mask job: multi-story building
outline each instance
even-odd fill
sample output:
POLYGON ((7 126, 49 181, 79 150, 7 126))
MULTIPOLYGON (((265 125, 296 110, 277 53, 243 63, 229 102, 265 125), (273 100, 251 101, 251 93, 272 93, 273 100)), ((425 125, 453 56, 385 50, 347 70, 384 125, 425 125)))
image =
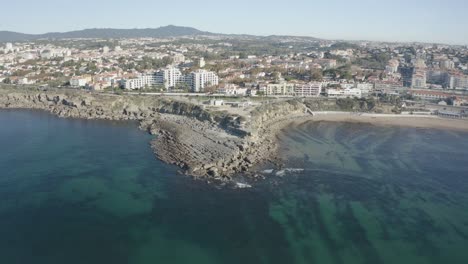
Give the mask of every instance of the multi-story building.
POLYGON ((70 80, 70 86, 75 87, 83 87, 87 85, 88 83, 92 81, 92 80, 91 76, 78 76, 76 77, 72 77, 70 80))
POLYGON ((283 82, 276 84, 269 84, 265 87, 262 89, 265 94, 265 95, 269 95, 288 96, 293 96, 295 93, 295 85, 291 83, 283 82))
POLYGON ((458 75, 451 75, 449 81, 449 87, 452 89, 461 89, 463 90, 468 89, 468 76, 466 75, 456 74, 458 75))
POLYGON ((423 71, 417 71, 417 72, 413 74, 412 79, 412 83, 411 87, 416 88, 426 88, 426 73, 423 71))
POLYGON ((354 86, 354 88, 361 90, 361 93, 364 94, 368 95, 369 94, 374 90, 375 84, 373 83, 356 83, 354 86))
POLYGON ((391 59, 393 60, 390 60, 386 67, 385 71, 390 74, 396 73, 398 70, 399 65, 399 61, 395 59, 391 59))
POLYGON ((5 48, 5 52, 13 51, 13 44, 11 43, 6 43, 5 48))
POLYGON ((177 54, 174 54, 173 58, 173 62, 176 64, 184 63, 185 61, 185 57, 184 55, 180 53, 175 53, 177 54))
POLYGON ((198 62, 198 66, 201 68, 205 67, 206 64, 204 58, 202 57, 200 58, 199 58, 198 62))
POLYGON ((208 71, 204 70, 200 70, 190 73, 190 74, 186 80, 189 85, 191 86, 191 90, 194 92, 203 92, 206 87, 210 86, 214 86, 218 85, 219 81, 219 79, 217 75, 213 72, 208 71))
POLYGON ((150 87, 156 85, 161 84, 158 79, 156 75, 157 74, 143 74, 135 78, 123 80, 123 85, 125 89, 129 89, 132 90, 137 89, 141 89, 146 87, 150 87))
POLYGON ((295 89, 295 94, 296 96, 305 97, 319 97, 322 90, 322 83, 319 83, 315 82, 317 83, 312 83, 296 85, 294 91, 295 89))
POLYGON ((449 86, 450 78, 450 74, 449 76, 448 72, 437 70, 430 70, 426 72, 426 82, 432 84, 443 85, 441 86, 445 87, 449 86))
POLYGON ((156 83, 164 85, 166 89, 173 87, 176 87, 178 84, 186 82, 186 78, 181 72, 178 68, 170 67, 167 68, 157 72, 156 75, 156 83))
POLYGON ((342 89, 331 89, 331 88, 327 90, 328 97, 339 98, 356 97, 360 98, 362 95, 361 90, 359 89, 354 88, 342 89))
POLYGON ((163 85, 167 89, 171 88, 176 87, 180 84, 186 84, 190 86, 192 91, 196 92, 200 92, 204 91, 205 87, 218 85, 219 81, 218 77, 215 73, 203 70, 196 71, 184 76, 178 68, 168 67, 168 68, 149 74, 144 74, 139 76, 135 78, 127 79, 123 80, 123 85, 125 89, 140 89, 145 87, 149 87, 159 85, 163 85))

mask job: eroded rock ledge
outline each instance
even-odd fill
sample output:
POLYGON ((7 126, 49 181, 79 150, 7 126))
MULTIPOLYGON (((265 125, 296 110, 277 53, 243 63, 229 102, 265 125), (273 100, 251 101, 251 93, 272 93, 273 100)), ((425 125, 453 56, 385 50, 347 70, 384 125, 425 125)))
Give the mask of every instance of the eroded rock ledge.
MULTIPOLYGON (((275 157, 277 142, 276 138, 277 132, 294 119, 310 116, 306 111, 325 110, 340 110, 339 104, 333 100, 290 100, 269 104, 262 105, 253 110, 247 118, 222 112, 216 112, 207 110, 202 106, 183 101, 179 101, 165 97, 90 93, 81 91, 51 89, 47 91, 0 88, 0 108, 38 109, 47 111, 60 117, 112 120, 134 120, 140 122, 140 128, 156 136, 151 143, 157 157, 165 162, 179 166, 186 173, 195 177, 202 177, 213 178, 220 180, 228 180, 237 173, 256 175, 251 168, 257 164, 268 160, 276 164, 280 161, 275 157)), ((357 105, 365 110, 368 106, 357 105)))
MULTIPOLYGON (((45 110, 60 117, 111 120, 132 120, 139 121, 141 128, 157 136, 151 143, 158 158, 168 163, 174 164, 182 168, 186 173, 196 177, 209 177, 227 180, 236 173, 248 171, 253 165, 267 157, 266 153, 261 153, 256 147, 259 143, 248 128, 248 124, 237 116, 224 113, 218 113, 207 111, 201 106, 171 99, 154 97, 87 93, 80 91, 75 91, 47 90, 49 91, 0 89, 0 108, 35 109, 45 110)), ((262 146, 267 151, 270 147, 262 146)))

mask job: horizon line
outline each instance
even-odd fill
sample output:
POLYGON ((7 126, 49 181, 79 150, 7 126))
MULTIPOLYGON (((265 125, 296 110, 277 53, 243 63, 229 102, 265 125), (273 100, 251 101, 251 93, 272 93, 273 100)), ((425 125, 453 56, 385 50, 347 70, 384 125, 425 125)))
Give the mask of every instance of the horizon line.
MULTIPOLYGON (((182 26, 171 24, 169 24, 164 26, 150 27, 116 28, 118 27, 94 27, 77 29, 73 29, 65 31, 48 31, 41 33, 27 33, 18 31, 8 30, 0 30, 0 32, 7 32, 28 35, 33 35, 37 36, 56 33, 61 34, 80 31, 91 30, 134 30, 157 29, 170 27, 187 28, 193 29, 204 33, 208 33, 218 35, 233 35, 242 36, 265 37, 277 36, 280 37, 289 37, 310 38, 314 38, 318 40, 332 41, 345 42, 375 42, 397 44, 399 43, 404 44, 434 44, 438 45, 461 46, 468 46, 468 43, 460 44, 462 43, 456 43, 451 44, 442 42, 435 42, 416 40, 399 41, 397 40, 382 40, 358 39, 326 38, 308 35, 297 35, 275 34, 260 34, 238 33, 225 33, 213 32, 199 29, 195 27, 191 26, 182 26)), ((7 41, 0 41, 1 42, 9 42, 7 41)))

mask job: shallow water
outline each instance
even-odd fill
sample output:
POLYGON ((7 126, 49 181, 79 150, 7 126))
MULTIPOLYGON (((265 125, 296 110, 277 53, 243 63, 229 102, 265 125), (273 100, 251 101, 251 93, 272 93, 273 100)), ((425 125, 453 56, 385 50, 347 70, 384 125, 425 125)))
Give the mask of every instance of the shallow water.
POLYGON ((0 113, 0 263, 468 263, 468 142, 466 133, 397 128, 381 128, 368 125, 329 123, 308 123, 291 129, 282 137, 284 154, 291 168, 302 168, 306 171, 286 172, 283 177, 275 176, 242 190, 204 184, 177 173, 177 168, 162 163, 155 159, 149 144, 150 136, 136 129, 136 123, 126 123, 61 119, 42 112, 11 110, 0 113))

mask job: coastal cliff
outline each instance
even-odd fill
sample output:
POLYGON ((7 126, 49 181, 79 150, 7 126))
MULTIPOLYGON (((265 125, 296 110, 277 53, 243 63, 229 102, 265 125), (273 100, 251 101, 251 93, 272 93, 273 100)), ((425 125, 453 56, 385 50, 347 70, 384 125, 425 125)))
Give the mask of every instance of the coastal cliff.
MULTIPOLYGON (((0 108, 38 109, 47 111, 60 117, 71 118, 114 120, 134 120, 140 122, 140 128, 156 136, 151 143, 157 157, 165 162, 176 165, 183 169, 185 173, 195 177, 206 177, 221 180, 229 180, 234 175, 240 172, 256 176, 255 172, 251 172, 251 168, 262 162, 269 161, 277 165, 281 163, 274 155, 277 145, 276 134, 289 122, 297 118, 303 119, 312 117, 310 111, 325 110, 329 111, 343 110, 343 105, 336 100, 288 100, 262 105, 254 109, 247 118, 232 114, 207 110, 203 106, 180 100, 176 100, 163 97, 90 93, 81 91, 52 89, 45 91, 31 89, 27 90, 13 89, 0 89, 0 108)), ((356 111, 371 110, 367 104, 358 103, 356 111)))
POLYGON ((45 110, 60 117, 73 118, 112 120, 132 120, 139 121, 141 128, 157 136, 152 143, 157 157, 166 162, 180 166, 189 174, 198 177, 210 176, 220 178, 228 178, 233 174, 245 168, 238 167, 237 159, 242 157, 241 153, 247 132, 241 128, 238 117, 228 115, 224 113, 216 113, 205 110, 202 106, 180 101, 159 97, 101 94, 69 90, 64 91, 51 89, 47 91, 29 90, 0 89, 0 108, 27 109, 45 110))

